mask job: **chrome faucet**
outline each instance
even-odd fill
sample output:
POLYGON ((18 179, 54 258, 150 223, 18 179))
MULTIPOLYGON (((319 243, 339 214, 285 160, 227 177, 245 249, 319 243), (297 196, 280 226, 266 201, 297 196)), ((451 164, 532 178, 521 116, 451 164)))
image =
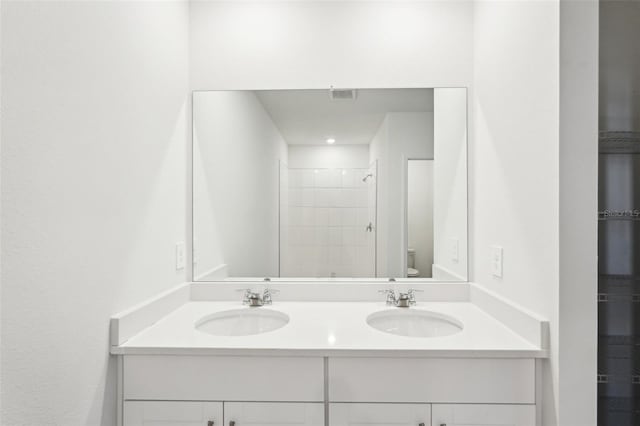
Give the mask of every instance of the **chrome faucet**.
POLYGON ((395 305, 397 300, 396 301, 395 290, 393 289, 387 289, 383 290, 379 290, 379 293, 383 293, 386 294, 386 304, 389 305, 395 305))
POLYGON ((417 301, 415 297, 415 292, 421 292, 424 290, 412 289, 408 289, 407 292, 399 292, 397 297, 394 289, 387 289, 385 290, 381 290, 378 292, 386 294, 386 304, 390 306, 394 306, 398 307, 405 308, 416 305, 417 301))
POLYGON ((266 287, 264 290, 263 294, 256 292, 252 291, 252 289, 244 289, 236 290, 244 292, 243 299, 242 303, 251 307, 258 307, 266 305, 271 305, 273 301, 271 296, 280 292, 277 290, 266 287))

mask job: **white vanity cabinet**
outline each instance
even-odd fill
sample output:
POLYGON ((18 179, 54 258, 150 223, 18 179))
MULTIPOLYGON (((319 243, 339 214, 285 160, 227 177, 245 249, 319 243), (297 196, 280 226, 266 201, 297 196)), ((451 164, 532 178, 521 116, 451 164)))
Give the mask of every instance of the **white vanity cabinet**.
POLYGON ((434 404, 432 407, 432 426, 536 426, 536 414, 535 405, 520 405, 516 404, 508 405, 490 404, 492 405, 480 404, 476 405, 460 404, 434 404))
POLYGON ((121 364, 120 400, 123 426, 283 426, 361 426, 372 425, 403 426, 536 426, 536 385, 535 360, 531 358, 418 358, 352 357, 161 355, 124 355, 121 364))
POLYGON ((329 410, 330 426, 352 426, 375 425, 398 426, 430 426, 431 422, 431 408, 430 404, 399 404, 377 403, 332 403, 329 410))
POLYGON ((217 426, 223 424, 223 404, 219 402, 170 401, 126 401, 124 404, 124 424, 128 426, 217 426))

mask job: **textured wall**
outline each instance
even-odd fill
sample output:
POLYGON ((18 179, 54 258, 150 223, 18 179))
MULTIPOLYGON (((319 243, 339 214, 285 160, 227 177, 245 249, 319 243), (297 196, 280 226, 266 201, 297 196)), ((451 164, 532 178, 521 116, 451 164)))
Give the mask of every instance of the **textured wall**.
POLYGON ((113 425, 115 420, 115 361, 108 356, 109 316, 184 280, 184 271, 175 271, 175 243, 184 239, 184 208, 188 30, 188 4, 173 2, 21 2, 2 3, 2 207, 2 425, 113 425))

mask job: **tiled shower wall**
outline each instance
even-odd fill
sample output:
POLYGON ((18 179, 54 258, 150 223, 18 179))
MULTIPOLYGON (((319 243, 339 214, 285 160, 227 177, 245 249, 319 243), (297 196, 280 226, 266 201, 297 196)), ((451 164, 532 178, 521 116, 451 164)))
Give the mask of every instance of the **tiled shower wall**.
POLYGON ((307 169, 282 167, 281 175, 281 277, 373 277, 375 272, 375 177, 369 177, 366 182, 362 179, 371 172, 367 169, 307 169), (373 229, 368 232, 367 227, 370 222, 373 229))

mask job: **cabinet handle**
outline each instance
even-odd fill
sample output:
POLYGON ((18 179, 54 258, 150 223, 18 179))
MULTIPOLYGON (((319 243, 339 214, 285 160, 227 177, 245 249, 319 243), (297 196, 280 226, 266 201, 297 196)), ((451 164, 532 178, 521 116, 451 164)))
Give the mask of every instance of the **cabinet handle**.
POLYGON ((236 424, 236 422, 234 421, 230 421, 229 424, 229 426, 235 426, 236 424))
POLYGON ((207 426, 214 426, 214 421, 210 420, 207 422, 207 426))
POLYGON ((425 426, 425 423, 419 423, 419 425, 417 426, 425 426))

